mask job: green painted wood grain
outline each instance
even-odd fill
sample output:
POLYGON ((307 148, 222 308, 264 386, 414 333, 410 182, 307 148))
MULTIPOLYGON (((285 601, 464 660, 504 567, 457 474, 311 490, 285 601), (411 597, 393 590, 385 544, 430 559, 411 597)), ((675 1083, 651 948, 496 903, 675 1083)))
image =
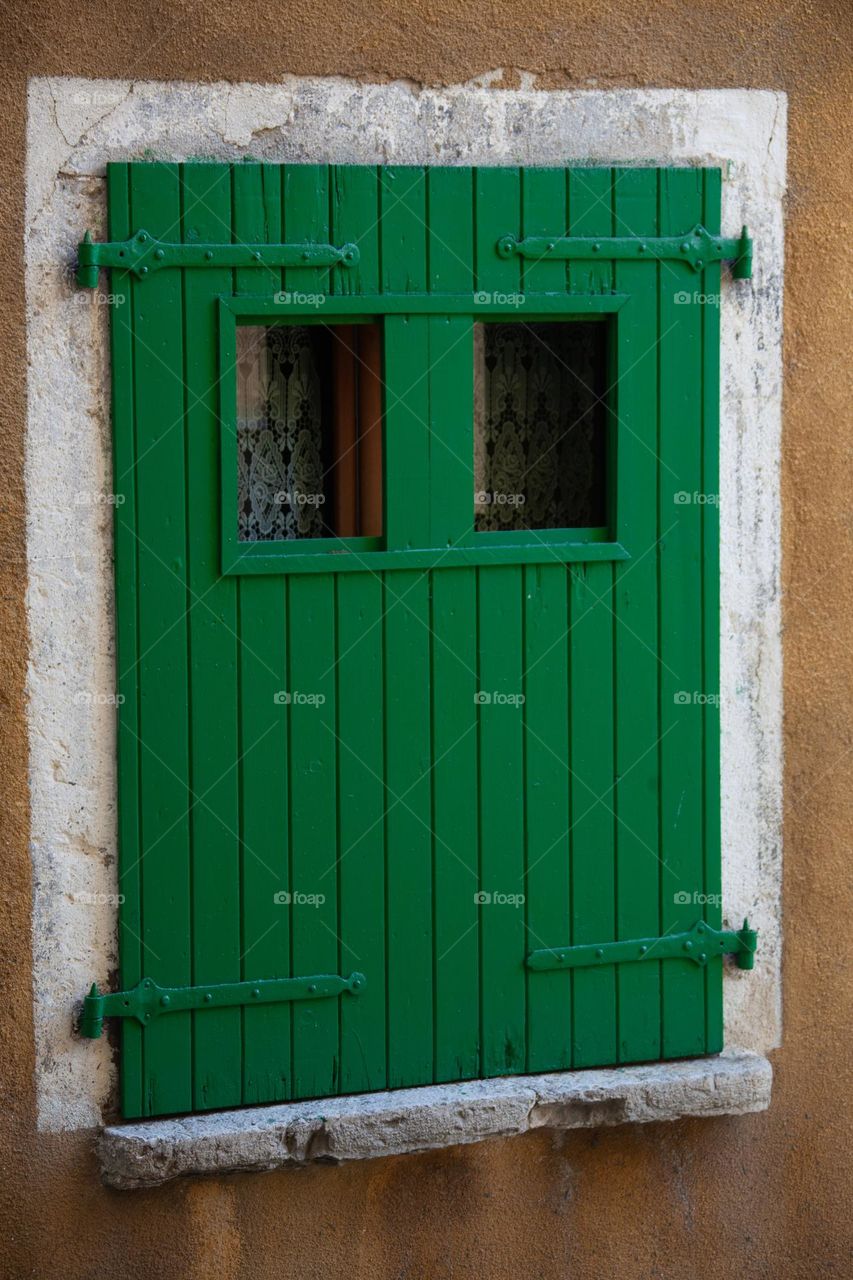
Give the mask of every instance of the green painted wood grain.
MULTIPOLYGON (((237 585, 219 573, 219 517, 211 495, 216 492, 219 465, 216 322, 215 296, 230 290, 231 270, 221 269, 184 273, 184 308, 196 320, 185 327, 188 638, 188 677, 189 683, 192 894, 192 983, 239 982, 241 941, 237 659, 237 585)), ((193 1016, 193 1104, 199 1110, 236 1105, 242 1101, 242 1019, 237 1008, 197 1012, 193 1016)), ((228 165, 189 164, 182 167, 181 239, 186 241, 231 239, 231 173, 228 165)))
MULTIPOLYGON (((292 903, 288 908, 291 918, 293 974, 336 973, 339 965, 339 934, 336 863, 338 856, 338 754, 335 670, 337 631, 333 575, 290 579, 288 586, 288 690, 292 700, 285 710, 289 721, 289 768, 292 852, 292 903)), ((303 1097, 335 1093, 339 1088, 339 1011, 335 1001, 322 1000, 293 1004, 293 1095, 303 1097)))
MULTIPOLYGON (((619 530, 631 546, 631 560, 614 568, 615 783, 611 799, 616 816, 616 922, 618 939, 660 935, 659 889, 661 864, 658 845, 660 736, 657 585, 658 383, 657 322, 659 275, 657 263, 615 263, 616 289, 624 289, 631 297, 619 319, 616 479, 619 530)), ((631 1062, 658 1058, 661 1046, 660 999, 660 964, 620 965, 617 972, 618 1013, 618 1061, 631 1062)), ((658 185, 654 169, 621 169, 614 172, 613 192, 616 235, 657 235, 658 185)))
MULTIPOLYGON (((698 899, 704 888, 702 797, 703 787, 703 698, 709 693, 703 688, 702 539, 702 504, 695 497, 702 484, 702 306, 690 300, 698 286, 694 273, 679 261, 661 265, 660 294, 660 518, 663 534, 660 549, 661 761, 661 854, 663 862, 661 885, 661 922, 664 933, 689 928, 703 913, 698 899)), ((686 960, 672 960, 662 966, 662 1053, 669 1058, 705 1052, 704 972, 686 960)), ((702 215, 702 174, 692 169, 668 169, 660 174, 660 230, 664 236, 699 221, 702 215)))
MULTIPOLYGON (((184 409, 185 405, 182 271, 166 268, 134 290, 134 358, 137 440, 138 642, 141 827, 141 916, 145 974, 162 985, 183 985, 191 982, 190 808, 187 686, 188 658, 184 409)), ((144 1115, 192 1109, 192 1014, 177 1013, 145 1028, 143 1054, 145 1080, 142 1107, 144 1115)), ((132 169, 131 218, 157 238, 170 239, 179 235, 181 216, 180 174, 176 164, 142 164, 132 169)))
POLYGON ((442 1081, 476 1076, 480 1062, 479 985, 478 827, 477 710, 476 583, 474 570, 438 571, 433 574, 431 620, 432 799, 435 1009, 435 1078, 442 1081))
MULTIPOLYGON (((556 564, 524 568, 525 621, 524 734, 525 754, 526 950, 554 945, 557 938, 570 938, 570 813, 567 567, 556 564)), ((555 1070, 571 1061, 572 981, 570 972, 527 975, 527 1070, 535 1071, 555 1070)), ((527 168, 522 173, 522 232, 524 236, 565 234, 568 228, 566 171, 554 168, 527 168)), ((525 296, 541 291, 565 291, 568 279, 565 261, 544 261, 524 263, 521 288, 525 296)))
MULTIPOLYGON (((615 815, 613 806, 614 754, 612 565, 587 564, 571 570, 571 611, 572 907, 574 943, 609 941, 615 937, 615 815)), ((573 1065, 586 1066, 616 1059, 617 1018, 615 970, 609 966, 601 969, 576 972, 573 977, 573 1065)), ((569 229, 572 235, 612 234, 612 174, 607 169, 574 169, 569 173, 568 192, 569 229)), ((599 291, 612 287, 611 264, 571 263, 569 278, 571 289, 599 291)))
MULTIPOLYGON (((702 306, 702 492, 719 494, 720 317, 721 264, 710 264, 703 273, 701 289, 707 300, 702 306)), ((711 701, 703 706, 704 752, 703 836, 704 840, 705 917, 714 928, 722 928, 720 764, 720 703, 711 701)), ((706 503, 702 509, 703 653, 703 686, 708 690, 720 692, 720 531, 718 503, 706 503)), ((706 1051, 713 1054, 723 1048, 723 1011, 722 956, 709 963, 705 976, 706 1020, 706 1051)), ((720 231, 722 174, 718 168, 703 171, 703 222, 712 234, 720 231)))
POLYGON ((433 944, 431 782, 429 581, 426 573, 401 573, 386 576, 384 605, 386 840, 387 1034, 388 1086, 429 1082, 433 1073, 433 944))
MULTIPOLYGON (((355 969, 370 975, 364 994, 340 1002, 340 1087, 343 1092, 383 1088, 387 1081, 386 1024, 385 884, 384 807, 385 803, 382 578, 370 572, 336 577, 337 648, 335 664, 338 749, 338 858, 334 870, 340 901, 339 972, 348 973, 355 969)), ((363 166, 338 166, 332 170, 331 238, 337 243, 355 242, 361 256, 356 269, 336 269, 331 284, 335 296, 379 290, 379 180, 376 168, 363 166)), ((331 879, 332 870, 321 878, 331 879)))
MULTIPOLYGON (((435 1017, 435 1079, 450 1080, 477 1076, 480 1064, 478 855, 477 800, 477 732, 476 571, 468 567, 449 572, 439 564, 432 576, 431 632, 432 796, 435 1017)), ((473 334, 470 316, 435 316, 430 323, 429 419, 431 476, 430 525, 433 544, 444 547, 468 541, 473 528, 473 334)), ((430 291, 473 290, 474 280, 473 174, 469 168, 433 168, 428 171, 428 246, 430 291)))
MULTIPOLYGON (((340 953, 337 889, 338 828, 337 809, 339 745, 337 736, 336 675, 337 617, 333 574, 321 574, 312 581, 295 577, 287 581, 288 623, 288 674, 289 766, 292 884, 294 900, 290 907, 293 974, 336 972, 340 953), (315 907, 296 901, 297 894, 323 897, 315 907), (301 696, 324 699, 316 704, 297 700, 301 696)), ((340 1066, 339 1011, 334 1001, 317 1001, 293 1006, 293 1095, 301 1097, 338 1091, 340 1066)), ((285 233, 295 240, 328 241, 331 230, 332 193, 331 170, 326 165, 295 165, 284 168, 285 233)), ((331 271, 292 267, 286 271, 287 290, 318 293, 330 291, 331 271)))
MULTIPOLYGON (((277 700, 288 688, 287 626, 284 582, 276 577, 259 583, 242 576, 238 587, 239 682, 237 691, 239 723, 238 766, 240 797, 241 868, 240 926, 241 978, 291 976, 292 909, 275 897, 291 890, 291 850, 289 834, 289 799, 288 708, 277 700)), ((242 1096, 244 1103, 283 1100, 293 1097, 291 1009, 285 1006, 243 1009, 242 1096)), ((285 173, 279 166, 248 164, 232 167, 232 234, 236 242, 261 242, 280 239, 284 233, 282 185, 285 173)), ((232 289, 238 294, 281 290, 284 282, 282 271, 261 267, 235 270, 232 289)))
MULTIPOLYGON (((478 697, 492 699, 479 704, 479 830, 480 891, 490 899, 480 906, 481 990, 481 1069, 485 1075, 523 1072, 526 1054, 526 974, 524 966, 524 858, 523 691, 523 568, 516 566, 477 569, 478 697)), ((519 294, 520 268, 517 259, 501 259, 494 250, 497 240, 520 221, 521 212, 521 176, 518 168, 480 168, 475 171, 475 250, 476 290, 482 294, 519 294)))
MULTIPOLYGON (((526 952, 570 942, 571 932, 569 711, 568 706, 568 613, 566 571, 563 565, 543 565, 524 568, 524 719, 526 827, 525 832, 526 864, 526 952)), ((571 972, 527 974, 527 1070, 534 1071, 557 1070, 571 1062, 572 990, 571 972)))
POLYGON ((344 1092, 378 1089, 386 1086, 386 968, 384 819, 385 799, 382 581, 376 574, 340 575, 336 583, 338 624, 336 678, 338 753, 338 861, 335 869, 321 875, 322 884, 336 875, 340 898, 339 972, 346 974, 356 969, 370 976, 366 988, 358 999, 344 999, 340 1006, 341 1069, 340 1086, 344 1092))
MULTIPOLYGON (((121 698, 117 712, 117 749, 119 894, 119 978, 122 990, 134 986, 144 977, 142 946, 139 740, 138 617, 136 458, 134 391, 133 281, 128 273, 115 273, 112 283, 118 298, 111 309, 112 406, 113 428, 113 489, 124 501, 114 506, 114 529, 117 691, 121 698)), ((135 1019, 123 1019, 121 1025, 120 1085, 123 1114, 133 1116, 142 1115, 144 1090, 142 1054, 143 1030, 135 1019)), ((115 163, 107 165, 107 182, 110 236, 118 241, 132 234, 128 164, 115 163)))

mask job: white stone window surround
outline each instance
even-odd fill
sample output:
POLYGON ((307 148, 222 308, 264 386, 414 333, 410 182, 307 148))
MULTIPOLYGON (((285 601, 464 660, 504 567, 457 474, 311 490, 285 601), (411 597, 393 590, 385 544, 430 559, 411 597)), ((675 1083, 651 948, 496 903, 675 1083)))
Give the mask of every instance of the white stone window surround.
MULTIPOLYGON (((719 1059, 448 1086, 324 1102, 345 1127, 354 1117, 394 1110, 413 1094, 403 1150, 554 1124, 598 1123, 760 1109, 769 1099, 769 1068, 760 1057, 781 1040, 781 861, 782 687, 780 620, 780 452, 782 365, 783 208, 786 168, 786 94, 762 90, 502 90, 488 87, 498 72, 468 85, 418 90, 404 83, 364 84, 338 78, 295 78, 272 85, 132 82, 38 77, 29 84, 25 241, 29 373, 26 448, 29 662, 28 680, 33 884, 33 988, 39 1129, 54 1132, 99 1126, 116 1099, 116 1065, 107 1040, 83 1041, 72 1033, 72 1013, 93 978, 106 988, 117 961, 113 639, 109 380, 106 275, 98 295, 74 289, 71 265, 83 230, 105 237, 105 165, 109 160, 210 158, 353 163, 719 165, 723 170, 723 232, 732 236, 747 222, 756 244, 753 282, 723 285, 721 387, 721 661, 724 914, 729 925, 748 915, 761 932, 755 971, 725 970, 726 1043, 736 1048, 719 1059), (466 1124, 472 1092, 487 1109, 510 1090, 525 1121, 466 1124), (430 1108, 454 1105, 457 1117, 445 1132, 439 1120, 423 1125, 430 1108), (562 1120, 541 1101, 559 1091, 562 1120), (633 1090, 647 1101, 615 1105, 633 1090), (581 1092, 588 1106, 564 1110, 581 1092), (591 1103, 607 1094, 609 1113, 591 1103)), ((250 1134, 301 1124, 314 1103, 223 1113, 232 1155, 191 1159, 173 1152, 172 1172, 252 1165, 250 1134)), ((180 1124, 203 1136, 215 1121, 200 1116, 187 1122, 155 1121, 109 1130, 115 1168, 115 1135, 169 1144, 180 1124)), ((351 1148, 362 1156, 389 1150, 379 1139, 351 1148)))

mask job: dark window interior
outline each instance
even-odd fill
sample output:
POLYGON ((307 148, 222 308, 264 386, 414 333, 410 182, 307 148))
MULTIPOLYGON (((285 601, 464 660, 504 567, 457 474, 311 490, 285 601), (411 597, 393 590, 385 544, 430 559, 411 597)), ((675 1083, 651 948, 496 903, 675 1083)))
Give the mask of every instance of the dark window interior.
POLYGON ((475 325, 475 403, 474 486, 475 531, 483 533, 605 526, 607 519, 606 484, 607 384, 607 325, 600 323, 565 321, 553 323, 483 323, 475 325))
POLYGON ((375 324, 346 325, 292 324, 269 326, 239 326, 237 332, 238 527, 240 541, 266 541, 382 535, 382 397, 380 328, 375 324))

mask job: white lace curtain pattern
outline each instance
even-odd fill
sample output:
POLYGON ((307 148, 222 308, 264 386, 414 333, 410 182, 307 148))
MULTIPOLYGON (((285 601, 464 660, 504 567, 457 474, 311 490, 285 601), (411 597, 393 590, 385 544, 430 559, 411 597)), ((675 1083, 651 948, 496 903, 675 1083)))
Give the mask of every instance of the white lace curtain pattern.
POLYGON ((603 407, 597 400, 603 393, 603 329, 599 325, 566 322, 559 324, 496 323, 475 325, 475 456, 474 461, 475 527, 478 532, 594 526, 603 523, 603 478, 601 466, 603 407))
POLYGON ((316 537, 324 533, 325 477, 322 444, 322 390, 311 331, 308 326, 283 325, 264 328, 245 326, 237 327, 237 371, 238 405, 237 418, 239 539, 246 541, 316 537))

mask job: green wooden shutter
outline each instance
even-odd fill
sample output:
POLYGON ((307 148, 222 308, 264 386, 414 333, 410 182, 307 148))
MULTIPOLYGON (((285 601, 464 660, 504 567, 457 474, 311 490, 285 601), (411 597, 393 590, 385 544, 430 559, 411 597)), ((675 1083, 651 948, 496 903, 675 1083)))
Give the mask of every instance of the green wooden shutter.
MULTIPOLYGON (((720 172, 694 169, 497 169, 132 163, 108 167, 110 238, 166 245, 145 273, 114 268, 112 332, 116 515, 122 989, 151 981, 122 1022, 122 1103, 125 1116, 152 1115, 495 1075, 625 1063, 716 1052, 722 1045, 722 953, 745 945, 720 930, 717 475, 720 256, 706 247, 720 233, 720 172), (279 321, 274 296, 284 289, 324 294, 322 320, 377 315, 384 325, 386 533, 377 548, 335 555, 260 544, 234 550, 234 325, 279 321), (473 533, 473 324, 477 320, 594 317, 609 326, 609 528, 583 536, 493 540, 473 533), (241 253, 287 243, 358 247, 358 262, 321 265, 241 253), (654 250, 661 238, 690 236, 698 223, 708 231, 701 268, 692 254, 654 250), (170 246, 216 246, 202 265, 184 265, 170 246), (281 705, 276 693, 296 689, 323 695, 320 703, 281 705), (560 256, 564 237, 590 239, 599 249, 560 256), (524 696, 513 707, 477 699, 483 689, 524 696), (275 895, 303 893, 316 903, 284 906, 275 895), (628 954, 635 941, 655 940, 643 962, 628 954), (518 242, 533 236, 549 246, 527 256, 518 242), (302 990, 262 984, 305 979, 302 990)), ((106 1001, 90 1013, 126 1011, 106 1001)))

